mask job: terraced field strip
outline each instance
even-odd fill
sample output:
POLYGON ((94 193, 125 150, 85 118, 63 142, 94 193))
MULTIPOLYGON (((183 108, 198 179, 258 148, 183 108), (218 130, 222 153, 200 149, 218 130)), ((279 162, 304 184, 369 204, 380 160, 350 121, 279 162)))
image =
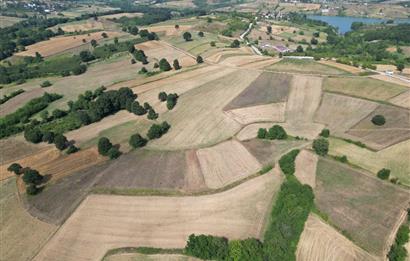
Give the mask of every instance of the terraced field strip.
POLYGON ((390 99, 389 102, 390 102, 398 106, 404 107, 408 109, 410 109, 410 90, 408 90, 390 99))
POLYGON ((170 36, 181 35, 186 31, 190 30, 193 27, 190 25, 184 25, 180 24, 178 29, 175 28, 175 25, 158 25, 150 26, 144 29, 150 30, 148 31, 153 32, 160 34, 164 34, 166 36, 170 36))
POLYGON ((273 104, 260 105, 248 107, 241 108, 227 111, 224 113, 241 124, 245 124, 244 125, 257 122, 268 122, 266 121, 275 122, 285 122, 285 111, 286 103, 271 103, 273 104))
POLYGON ((370 254, 357 246, 348 239, 342 235, 336 230, 324 222, 318 217, 312 214, 311 214, 305 224, 305 227, 299 241, 296 256, 296 261, 314 261, 331 260, 335 261, 356 260, 362 260, 371 261, 382 260, 382 258, 378 258, 370 254))
POLYGON ((318 158, 318 156, 312 152, 307 150, 302 150, 298 155, 295 161, 295 172, 294 174, 302 184, 307 184, 313 188, 315 188, 316 184, 316 170, 318 158))
POLYGON ((282 180, 280 175, 267 174, 251 180, 227 191, 218 194, 194 197, 160 197, 156 196, 144 197, 117 196, 107 195, 89 195, 34 259, 43 261, 52 260, 100 260, 109 249, 132 246, 147 246, 163 248, 183 248, 190 233, 224 236, 230 239, 244 239, 250 237, 260 237, 264 220, 269 211, 273 197, 280 187, 282 180))
POLYGON ((103 23, 97 20, 97 21, 93 18, 91 18, 87 20, 78 21, 70 23, 63 24, 56 27, 60 27, 64 32, 76 32, 94 30, 104 30, 103 23))

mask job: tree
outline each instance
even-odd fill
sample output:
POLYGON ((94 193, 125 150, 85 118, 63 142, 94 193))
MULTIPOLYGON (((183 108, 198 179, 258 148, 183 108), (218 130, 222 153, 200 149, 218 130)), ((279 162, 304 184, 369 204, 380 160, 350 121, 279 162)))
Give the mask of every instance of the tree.
POLYGON ((185 38, 185 41, 191 41, 192 40, 192 36, 190 32, 184 32, 183 37, 184 40, 185 38))
POLYGON ((138 73, 141 74, 145 74, 149 71, 144 67, 142 67, 139 71, 138 73))
POLYGON ((170 93, 167 97, 167 106, 168 110, 172 110, 175 106, 177 102, 177 99, 180 97, 175 93, 171 94, 170 93))
POLYGON ((315 139, 312 146, 314 150, 316 153, 317 154, 321 156, 324 156, 328 154, 329 144, 328 140, 327 140, 323 138, 317 138, 319 139, 315 139))
POLYGON ((117 45, 119 41, 117 36, 116 38, 115 36, 114 40, 114 44, 117 45))
POLYGON ((212 23, 212 18, 211 17, 207 17, 207 23, 212 23))
POLYGON ((119 157, 122 153, 115 147, 112 147, 108 150, 107 155, 110 159, 115 159, 119 157))
POLYGON ((200 37, 204 37, 204 33, 201 31, 199 32, 198 33, 199 38, 200 37))
POLYGON ((12 163, 7 169, 8 171, 13 172, 17 175, 23 174, 22 173, 22 166, 20 164, 16 163, 12 163))
POLYGON ((311 42, 312 45, 317 45, 318 44, 318 40, 316 38, 312 38, 310 42, 311 42))
POLYGON ((64 150, 67 146, 67 142, 68 142, 66 137, 64 135, 60 134, 56 134, 54 138, 54 143, 57 149, 62 150, 64 150))
POLYGON ((196 60, 198 64, 203 63, 203 58, 202 57, 198 55, 196 59, 196 60))
POLYGON ((230 47, 233 48, 239 48, 240 47, 240 43, 239 40, 235 39, 231 44, 230 47))
POLYGON ((304 50, 302 46, 300 45, 298 45, 296 50, 298 53, 302 53, 304 50))
POLYGON ((81 51, 79 55, 82 62, 88 62, 94 60, 95 58, 91 53, 90 51, 86 50, 82 51, 81 51))
POLYGON ((185 248, 185 252, 189 255, 197 257, 202 259, 209 260, 228 260, 228 251, 229 253, 228 241, 226 238, 213 236, 209 235, 197 235, 191 234, 188 239, 187 244, 185 248))
POLYGON ((139 32, 139 28, 135 26, 134 26, 130 28, 129 33, 133 35, 137 35, 139 32))
POLYGON ((264 128, 259 128, 257 135, 257 138, 261 139, 265 139, 267 135, 267 130, 264 128))
POLYGON ((267 26, 267 33, 270 34, 272 33, 272 26, 268 25, 270 26, 267 26))
POLYGON ((378 125, 376 126, 381 126, 385 124, 386 121, 383 115, 375 115, 371 120, 373 124, 378 125))
POLYGON ((149 120, 153 120, 157 119, 159 115, 157 115, 159 114, 154 111, 156 110, 153 110, 152 108, 148 110, 148 113, 147 117, 149 120))
POLYGON ((100 35, 104 38, 108 38, 108 36, 106 32, 104 32, 100 35))
POLYGON ((34 184, 28 184, 30 185, 26 186, 26 193, 29 195, 35 195, 41 190, 34 184))
POLYGON ((108 151, 112 148, 112 144, 109 139, 105 137, 101 137, 98 142, 98 150, 100 155, 106 156, 108 155, 108 151))
POLYGON ((329 129, 323 129, 319 135, 323 137, 328 138, 330 134, 330 133, 329 129))
POLYGON ((175 29, 179 29, 179 25, 177 24, 175 24, 175 29))
POLYGON ((40 175, 38 171, 30 168, 25 168, 24 171, 23 177, 23 181, 27 184, 33 184, 37 185, 41 183, 42 182, 44 177, 41 175, 40 175))
POLYGON ((53 132, 51 131, 45 131, 42 136, 42 141, 45 142, 49 143, 50 144, 54 142, 54 138, 55 136, 53 132))
POLYGON ((274 139, 278 139, 280 140, 285 139, 287 138, 287 134, 285 130, 284 130, 282 126, 278 125, 273 125, 268 131, 266 138, 273 140, 274 139))
POLYGON ((141 135, 137 133, 137 134, 132 135, 130 138, 129 143, 131 147, 136 148, 144 147, 147 143, 147 140, 141 136, 141 135))
POLYGON ((216 45, 215 41, 211 41, 210 44, 211 47, 215 47, 216 45))
POLYGON ((389 178, 390 174, 390 170, 388 169, 382 168, 384 169, 379 170, 377 174, 377 177, 383 180, 385 180, 389 178))
POLYGON ((68 148, 66 152, 67 154, 71 154, 76 152, 80 150, 74 145, 72 143, 68 148))
POLYGON ((181 67, 178 60, 176 58, 173 62, 173 66, 175 70, 177 70, 181 69, 181 67))
POLYGON ((96 40, 94 39, 93 38, 90 42, 92 47, 94 48, 98 45, 96 40))
POLYGON ((49 117, 49 115, 48 111, 45 110, 40 113, 40 117, 41 117, 43 121, 47 122, 49 117))
POLYGON ((52 86, 51 82, 47 80, 43 82, 40 84, 41 87, 44 88, 52 86))
POLYGON ((166 101, 167 100, 167 96, 166 92, 160 92, 158 96, 158 99, 162 102, 166 101))
POLYGON ((63 117, 67 114, 65 111, 58 109, 56 109, 52 111, 52 116, 55 120, 56 119, 63 117))
POLYGON ((405 67, 404 63, 400 62, 396 64, 397 70, 401 72, 402 72, 405 67))
POLYGON ((38 143, 42 141, 42 135, 41 131, 37 128, 29 128, 24 131, 24 136, 27 141, 34 143, 38 143))
POLYGON ((164 58, 162 58, 159 62, 159 67, 161 71, 167 71, 171 70, 171 67, 167 60, 164 58))

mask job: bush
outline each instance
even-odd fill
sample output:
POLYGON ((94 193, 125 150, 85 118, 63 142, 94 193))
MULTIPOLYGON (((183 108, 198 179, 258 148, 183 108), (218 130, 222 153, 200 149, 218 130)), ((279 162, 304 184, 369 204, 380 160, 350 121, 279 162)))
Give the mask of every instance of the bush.
POLYGON ((300 45, 298 46, 297 46, 296 50, 298 53, 302 53, 304 51, 302 46, 300 45))
POLYGON ((162 58, 159 62, 159 67, 161 71, 167 71, 171 70, 171 67, 167 60, 164 58, 162 58))
POLYGON ((390 250, 387 256, 388 256, 389 261, 405 261, 408 254, 406 249, 404 246, 409 240, 409 233, 410 231, 408 226, 406 225, 402 225, 397 232, 395 241, 390 250))
POLYGON ((316 153, 317 154, 321 156, 326 156, 328 153, 329 148, 329 144, 328 140, 327 140, 323 138, 318 138, 313 141, 313 145, 312 146, 314 150, 316 153))
POLYGON ((175 70, 177 70, 181 69, 181 67, 178 60, 176 58, 173 62, 173 66, 175 70))
POLYGON ((147 143, 147 140, 141 136, 141 135, 137 133, 137 134, 132 135, 130 138, 129 143, 131 147, 136 148, 144 147, 147 143))
POLYGON ((319 135, 323 137, 328 138, 330 136, 330 132, 329 129, 323 129, 319 135))
POLYGON ((115 147, 112 147, 108 150, 107 155, 110 159, 115 159, 119 157, 122 153, 115 147))
POLYGON ((160 92, 158 96, 158 99, 162 102, 166 101, 167 100, 167 96, 166 92, 160 92))
POLYGON ((371 120, 373 124, 378 125, 376 126, 381 126, 385 124, 386 120, 385 120, 384 116, 380 115, 375 115, 371 120))
POLYGON ((177 101, 179 97, 176 93, 172 93, 174 94, 169 94, 167 97, 167 106, 168 110, 172 110, 175 106, 177 103, 177 101))
POLYGON ((23 176, 23 180, 27 185, 30 184, 36 184, 36 185, 40 184, 43 180, 43 176, 39 174, 40 173, 36 170, 30 168, 26 168, 25 167, 23 176))
POLYGON ((25 130, 24 134, 25 140, 31 142, 36 144, 42 141, 42 135, 41 131, 37 128, 29 128, 25 130))
POLYGON ((101 137, 98 142, 98 150, 100 155, 106 156, 108 155, 108 151, 112 148, 112 144, 109 139, 105 137, 101 137))
POLYGON ((43 82, 39 85, 43 88, 52 86, 51 82, 47 80, 43 82))
POLYGON ((142 67, 139 71, 138 73, 141 74, 145 74, 149 71, 144 67, 142 67))
POLYGON ((383 180, 387 180, 389 178, 390 174, 390 170, 388 169, 382 168, 384 169, 379 170, 377 174, 377 177, 383 180))
POLYGON ((267 139, 271 139, 271 140, 275 139, 282 140, 287 138, 287 134, 283 127, 279 125, 275 125, 273 126, 268 131, 268 132, 266 136, 267 139))
POLYGON ((216 45, 215 41, 211 41, 210 44, 211 47, 215 47, 216 45))
POLYGON ((199 38, 200 37, 204 37, 204 33, 201 31, 199 32, 198 33, 199 38))
POLYGON ((285 175, 293 175, 295 171, 295 160, 300 151, 297 149, 295 149, 286 154, 281 157, 279 161, 279 165, 282 171, 285 175))
POLYGON ((192 41, 192 35, 188 32, 184 32, 183 37, 184 40, 185 38, 185 41, 192 41))
POLYGON ((26 186, 26 193, 29 195, 35 195, 39 193, 40 189, 38 188, 37 187, 37 186, 33 184, 28 184, 30 185, 26 186))
POLYGON ((348 161, 347 156, 345 155, 341 155, 343 156, 334 156, 334 159, 338 161, 343 163, 347 163, 348 161))
POLYGON ((262 243, 258 240, 253 238, 247 238, 249 239, 241 240, 233 240, 229 242, 229 259, 227 260, 240 261, 245 261, 249 260, 256 261, 263 261, 263 247, 262 243))
POLYGON ((197 56, 196 61, 198 64, 203 63, 203 58, 201 56, 197 56))
POLYGON ((163 123, 159 125, 157 124, 153 124, 148 131, 147 136, 148 138, 152 140, 153 139, 159 138, 163 135, 169 130, 170 126, 167 122, 164 121, 163 123))
POLYGON ((65 149, 67 146, 67 142, 68 142, 66 137, 65 136, 61 134, 56 134, 58 135, 55 135, 54 139, 54 143, 57 149, 61 150, 60 151, 65 149))
POLYGON ((69 154, 75 153, 80 150, 74 145, 70 145, 67 150, 66 153, 69 154))
POLYGON ((154 120, 158 118, 158 113, 156 113, 152 108, 148 110, 148 113, 147 118, 150 120, 154 120))
POLYGON ((267 135, 267 130, 264 128, 259 128, 257 136, 257 138, 261 139, 265 139, 267 135))
POLYGON ((207 260, 223 260, 227 259, 229 250, 228 245, 228 241, 226 238, 213 236, 209 235, 197 235, 191 234, 188 239, 187 244, 185 248, 185 253, 192 256, 207 260))
POLYGON ((84 64, 80 65, 79 65, 75 67, 72 71, 73 74, 75 75, 79 75, 85 72, 86 72, 87 68, 86 65, 82 65, 84 64))
POLYGON ((7 169, 8 171, 13 172, 17 175, 23 174, 22 173, 22 166, 20 164, 16 163, 12 163, 7 169))
POLYGON ((239 48, 240 47, 240 43, 239 40, 235 39, 231 44, 230 47, 233 48, 239 48))
POLYGON ((42 141, 45 142, 49 143, 50 144, 54 142, 54 140, 55 134, 51 131, 45 131, 44 133, 43 131, 42 141))

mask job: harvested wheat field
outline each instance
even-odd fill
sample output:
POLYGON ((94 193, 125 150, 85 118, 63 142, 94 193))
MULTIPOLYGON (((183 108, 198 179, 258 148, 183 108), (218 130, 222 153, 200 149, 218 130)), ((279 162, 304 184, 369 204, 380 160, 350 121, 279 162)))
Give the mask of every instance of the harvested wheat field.
POLYGON ((155 25, 157 26, 152 26, 145 28, 151 32, 156 32, 154 33, 161 34, 167 36, 172 36, 181 35, 186 31, 190 30, 192 27, 192 25, 179 25, 179 28, 177 29, 176 30, 175 25, 155 25))
POLYGON ((245 125, 247 124, 259 122, 285 122, 285 111, 286 103, 271 103, 273 104, 260 105, 242 108, 225 111, 226 116, 227 115, 241 124, 245 125))
POLYGON ((364 72, 364 70, 358 67, 353 66, 336 62, 331 60, 320 60, 319 63, 330 66, 335 67, 341 70, 349 72, 353 74, 359 74, 360 72, 364 72))
POLYGON ((181 149, 202 147, 209 146, 230 138, 241 129, 241 125, 234 120, 225 115, 222 110, 230 100, 234 98, 248 86, 259 74, 251 71, 236 71, 222 77, 204 84, 187 92, 180 96, 177 106, 171 111, 166 112, 160 115, 160 120, 165 120, 170 123, 172 127, 167 134, 160 139, 149 143, 147 147, 159 149, 181 149))
MULTIPOLYGON (((12 98, 6 102, 0 105, 0 115, 1 117, 11 113, 17 110, 20 105, 25 103, 25 102, 35 98, 38 97, 42 96, 45 92, 44 88, 34 88, 36 89, 29 90, 22 93, 12 98)), ((2 96, 5 94, 1 94, 1 91, 0 94, 2 96)))
POLYGON ((197 150, 197 155, 206 185, 210 188, 214 189, 223 187, 229 184, 254 174, 261 169, 261 165, 255 157, 240 143, 235 140, 230 140, 211 147, 197 150))
POLYGON ((0 233, 1 243, 0 260, 29 260, 39 251, 42 246, 58 227, 42 222, 30 215, 21 205, 21 203, 17 193, 15 177, 10 179, 0 182, 0 207, 1 211, 0 220, 0 233))
POLYGON ((264 220, 269 211, 274 196, 279 189, 282 179, 279 175, 267 174, 251 180, 232 189, 218 194, 193 197, 162 197, 158 196, 138 197, 103 195, 89 195, 33 260, 100 260, 109 249, 131 246, 147 246, 165 248, 183 248, 190 233, 223 236, 232 239, 241 239, 261 236, 264 220))
POLYGON ((192 257, 183 255, 175 254, 159 254, 147 255, 136 253, 122 253, 120 254, 111 255, 109 256, 104 258, 104 261, 134 261, 138 260, 141 261, 201 261, 201 259, 199 259, 192 257))
MULTIPOLYGON (((99 40, 103 39, 102 35, 101 35, 104 31, 98 32, 88 34, 71 36, 63 36, 53 37, 48 40, 39 42, 35 44, 27 46, 25 51, 17 53, 16 55, 21 56, 35 56, 35 52, 39 52, 43 57, 47 57, 82 45, 87 44, 92 40, 99 40), (85 43, 84 44, 83 39, 85 39, 85 43)), ((115 32, 110 32, 106 31, 105 33, 111 38, 122 35, 125 33, 115 32)))
POLYGON ((170 45, 162 41, 149 41, 135 45, 135 48, 143 50, 146 55, 147 55, 149 59, 154 59, 158 61, 163 58, 167 59, 171 65, 174 59, 178 59, 179 63, 182 67, 191 66, 196 64, 196 60, 192 57, 170 45))
POLYGON ((346 155, 349 162, 353 164, 369 171, 375 174, 382 168, 386 168, 391 170, 390 176, 393 177, 399 178, 399 181, 406 185, 410 186, 410 139, 396 144, 382 150, 375 152, 365 148, 362 148, 353 144, 346 142, 340 139, 330 138, 329 154, 339 156, 346 155))
POLYGON ((143 13, 117 13, 119 14, 115 14, 100 16, 100 18, 107 19, 118 19, 122 17, 134 18, 135 17, 142 17, 143 15, 143 13))
POLYGON ((364 77, 343 77, 345 78, 337 77, 329 77, 324 80, 323 86, 325 91, 330 91, 362 98, 379 101, 385 101, 406 91, 408 88, 396 84, 370 78, 364 77))
POLYGON ((409 88, 410 87, 410 83, 407 81, 392 77, 387 75, 382 74, 379 74, 370 76, 372 78, 387 82, 404 86, 409 88))
POLYGON ((256 123, 250 124, 241 129, 236 135, 236 138, 241 141, 244 141, 253 139, 257 137, 257 133, 260 128, 270 128, 276 123, 270 122, 272 123, 256 123))
POLYGON ((276 60, 274 59, 256 55, 241 55, 239 56, 234 56, 228 57, 222 60, 219 64, 227 66, 240 67, 254 63, 260 62, 263 61, 267 61, 276 62, 276 60))
POLYGON ((329 225, 316 216, 311 214, 306 221, 304 229, 299 241, 296 254, 296 260, 301 261, 320 261, 325 260, 340 261, 344 261, 348 260, 353 261, 362 261, 383 260, 380 258, 376 258, 357 246, 329 225))
POLYGON ((410 138, 410 110, 387 105, 381 105, 365 118, 351 128, 347 133, 348 134, 358 138, 371 147, 379 150, 410 138), (387 122, 381 126, 377 126, 372 123, 371 120, 376 115, 383 115, 387 122))
POLYGON ((288 97, 292 77, 286 74, 279 74, 264 72, 257 78, 240 94, 227 105, 224 109, 229 110, 245 107, 274 103, 286 102, 288 97))
POLYGON ((339 229, 344 231, 355 242, 361 247, 373 254, 381 256, 387 253, 389 247, 390 235, 397 227, 401 219, 402 214, 408 207, 410 200, 410 196, 409 191, 402 189, 396 185, 390 183, 376 178, 369 174, 354 169, 346 164, 341 163, 327 159, 320 158, 317 165, 315 196, 315 203, 320 211, 329 217, 329 222, 333 224, 339 229))
POLYGON ((318 156, 312 152, 308 150, 302 150, 298 155, 295 161, 295 172, 294 174, 302 184, 307 184, 313 188, 315 188, 316 180, 316 173, 318 158, 318 156))
POLYGON ((297 140, 270 140, 254 139, 249 140, 240 142, 261 164, 266 165, 272 165, 284 154, 285 154, 291 150, 297 148, 301 148, 307 145, 309 141, 297 140))
POLYGON ((378 103, 362 99, 341 95, 330 93, 324 93, 322 99, 321 103, 315 115, 314 121, 323 124, 333 132, 337 134, 342 134, 368 115, 378 107, 378 103))
POLYGON ((398 106, 403 107, 409 109, 410 109, 410 90, 408 90, 390 99, 389 102, 398 106))
POLYGON ((65 32, 77 32, 95 30, 104 30, 103 23, 99 21, 92 18, 91 18, 87 20, 78 21, 70 23, 63 24, 60 26, 59 27, 65 32))
POLYGON ((350 73, 331 66, 322 64, 312 60, 300 60, 286 59, 282 59, 281 61, 274 64, 265 68, 268 70, 273 71, 287 72, 294 73, 312 74, 325 75, 346 75, 350 74, 350 73))

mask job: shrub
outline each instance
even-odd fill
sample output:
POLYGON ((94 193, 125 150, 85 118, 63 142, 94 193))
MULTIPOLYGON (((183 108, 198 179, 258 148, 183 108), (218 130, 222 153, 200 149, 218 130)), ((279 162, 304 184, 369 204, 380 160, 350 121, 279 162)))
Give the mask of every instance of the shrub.
POLYGON ((300 44, 298 47, 297 45, 296 51, 300 53, 302 53, 304 50, 302 46, 300 44))
POLYGON ((71 144, 68 148, 66 152, 67 154, 71 154, 76 152, 80 150, 76 147, 77 146, 71 144))
POLYGON ((323 138, 318 138, 313 141, 313 145, 312 146, 314 150, 316 153, 317 154, 321 156, 324 156, 328 154, 329 144, 328 140, 327 140, 323 138))
POLYGON ((107 155, 110 159, 115 159, 119 157, 122 153, 115 147, 112 147, 108 150, 107 155))
POLYGON ((168 110, 172 110, 175 106, 177 103, 177 99, 180 97, 175 93, 171 94, 170 93, 167 97, 167 106, 168 110))
POLYGON ((30 168, 26 168, 25 167, 23 176, 23 180, 27 185, 30 184, 40 184, 43 180, 43 176, 39 174, 40 173, 36 170, 30 168))
POLYGON ((29 128, 24 131, 24 136, 27 142, 28 141, 34 143, 38 143, 42 141, 42 135, 41 131, 37 128, 29 128))
POLYGON ((328 138, 330 136, 330 132, 329 129, 323 129, 319 135, 323 137, 328 138))
POLYGON ((75 67, 74 68, 72 71, 73 74, 75 75, 79 75, 85 72, 86 72, 87 68, 86 65, 82 64, 80 65, 79 65, 75 67))
POLYGON ((295 160, 300 151, 297 149, 295 149, 286 154, 281 157, 279 161, 279 165, 281 169, 285 175, 293 175, 295 171, 295 160))
POLYGON ((211 41, 210 44, 211 47, 215 47, 216 45, 215 41, 211 41))
POLYGON ((43 88, 52 86, 51 82, 47 80, 43 82, 39 85, 43 88))
POLYGON ((13 172, 17 175, 23 174, 22 173, 22 166, 20 164, 16 163, 12 163, 7 169, 8 171, 13 172))
POLYGON ((379 170, 377 174, 377 177, 383 180, 387 180, 389 178, 390 174, 390 170, 388 169, 382 168, 384 169, 379 170))
POLYGON ((265 139, 267 135, 267 130, 264 128, 259 128, 257 135, 257 138, 261 139, 265 139))
POLYGON ((37 186, 33 184, 28 184, 30 185, 26 186, 26 193, 29 195, 35 195, 39 193, 40 189, 38 188, 37 187, 37 186))
POLYGON ((181 67, 178 60, 176 58, 173 62, 173 66, 175 70, 177 70, 181 69, 181 67))
POLYGON ((317 45, 318 44, 318 40, 316 38, 312 38, 310 42, 312 45, 317 45))
POLYGON ((51 131, 45 131, 44 133, 43 131, 42 141, 45 142, 49 143, 50 144, 54 142, 54 138, 55 136, 53 132, 51 131))
POLYGON ((131 64, 135 64, 136 63, 135 59, 131 59, 130 63, 131 61, 131 64))
POLYGON ((240 47, 240 43, 239 40, 235 39, 231 44, 230 47, 233 48, 239 48, 240 47))
POLYGON ((191 41, 192 40, 192 36, 191 33, 187 32, 184 32, 183 37, 184 40, 185 38, 185 41, 191 41))
POLYGON ((160 92, 158 96, 158 99, 162 102, 166 101, 167 100, 167 96, 166 92, 160 92))
POLYGON ((156 124, 153 124, 148 131, 147 136, 150 139, 154 139, 159 138, 169 130, 170 126, 167 122, 163 121, 160 125, 156 124))
POLYGON ((159 67, 161 71, 167 71, 171 70, 171 67, 167 60, 164 58, 162 58, 159 62, 159 67))
POLYGON ((154 120, 158 118, 158 113, 156 113, 152 108, 148 110, 148 113, 147 118, 150 120, 154 120))
POLYGON ((235 240, 229 241, 229 259, 227 260, 240 261, 244 261, 248 260, 257 261, 263 261, 263 248, 262 244, 259 240, 252 238, 247 238, 249 239, 241 240, 235 240))
POLYGON ((100 35, 104 38, 108 38, 108 37, 107 33, 104 32, 100 35))
POLYGON ((201 31, 199 32, 198 33, 199 38, 200 37, 204 37, 204 33, 201 31))
POLYGON ((203 58, 202 57, 198 55, 196 59, 196 61, 198 64, 203 63, 203 58))
POLYGON ((142 67, 139 71, 138 73, 140 74, 144 74, 148 72, 148 70, 144 67, 142 67))
POLYGON ((376 126, 381 126, 385 124, 386 120, 385 120, 384 116, 380 115, 375 115, 371 120, 373 124, 378 125, 376 126))
POLYGON ((147 140, 141 136, 141 135, 137 133, 137 134, 132 135, 130 138, 129 143, 131 147, 136 148, 144 147, 147 143, 147 140))
POLYGON ((112 144, 109 139, 105 137, 101 137, 98 142, 98 148, 99 154, 104 155, 102 156, 106 156, 108 155, 108 151, 112 148, 112 144))
POLYGON ((57 149, 62 150, 64 150, 67 146, 67 142, 68 142, 66 137, 65 136, 61 134, 56 134, 58 135, 55 135, 54 139, 54 143, 57 149))
POLYGON ((347 156, 345 155, 341 155, 343 156, 334 156, 334 159, 338 161, 343 163, 347 163, 348 161, 347 156))
POLYGON ((408 226, 406 225, 402 225, 397 232, 395 241, 390 250, 387 256, 388 256, 389 261, 405 261, 408 254, 406 249, 404 246, 409 240, 409 233, 410 231, 408 226))
POLYGON ((68 114, 64 111, 59 109, 55 109, 54 111, 53 109, 52 115, 54 119, 60 118, 65 116, 68 114))
POLYGON ((228 255, 228 241, 226 238, 213 236, 209 235, 197 235, 191 234, 188 239, 187 244, 185 248, 185 253, 192 256, 207 260, 223 260, 227 259, 228 255))
POLYGON ((268 132, 266 136, 267 139, 271 139, 271 140, 275 139, 282 140, 287 138, 287 134, 283 127, 279 125, 275 125, 273 126, 268 131, 268 132))

